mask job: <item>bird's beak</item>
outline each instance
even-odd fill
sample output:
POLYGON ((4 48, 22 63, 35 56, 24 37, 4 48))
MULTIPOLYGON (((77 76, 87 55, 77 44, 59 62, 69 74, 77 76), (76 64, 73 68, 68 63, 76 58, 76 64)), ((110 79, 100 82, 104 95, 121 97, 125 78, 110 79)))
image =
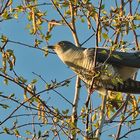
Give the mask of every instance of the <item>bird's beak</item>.
POLYGON ((47 46, 49 50, 50 49, 54 50, 55 48, 55 46, 47 46))

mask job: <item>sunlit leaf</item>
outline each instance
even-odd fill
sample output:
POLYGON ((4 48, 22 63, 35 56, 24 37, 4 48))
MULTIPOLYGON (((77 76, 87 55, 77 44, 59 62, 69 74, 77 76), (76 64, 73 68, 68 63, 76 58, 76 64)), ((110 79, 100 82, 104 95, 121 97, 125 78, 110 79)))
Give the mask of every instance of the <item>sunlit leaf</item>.
POLYGON ((4 84, 8 85, 8 79, 5 78, 4 80, 4 84))
POLYGON ((8 109, 10 107, 6 104, 0 104, 1 107, 5 109, 8 109))
POLYGON ((8 98, 12 98, 16 95, 13 93, 9 95, 8 98))
POLYGON ((92 117, 92 122, 94 122, 95 121, 97 117, 96 118, 96 113, 94 113, 94 115, 92 117))
POLYGON ((37 83, 37 79, 33 79, 31 82, 31 84, 33 84, 37 83))
POLYGON ((19 137, 20 135, 19 131, 17 130, 19 129, 14 129, 14 132, 15 136, 19 137))
POLYGON ((5 132, 3 133, 10 134, 10 132, 9 128, 6 127, 2 130, 5 132))
POLYGON ((69 113, 69 109, 65 109, 67 110, 62 110, 62 112, 65 116, 66 115, 69 113))
POLYGON ((102 34, 102 35, 104 39, 108 39, 109 38, 108 35, 109 34, 103 33, 102 34))
POLYGON ((5 20, 10 18, 10 16, 7 10, 5 10, 2 15, 2 16, 5 20))
POLYGON ((27 130, 24 132, 28 135, 29 135, 33 134, 28 130, 27 130))
POLYGON ((140 20, 140 14, 136 14, 135 16, 135 20, 140 20))
POLYGON ((52 35, 51 34, 47 34, 45 38, 45 39, 47 42, 51 39, 52 35))
POLYGON ((3 43, 7 42, 8 38, 4 35, 1 35, 1 39, 3 43))
POLYGON ((120 59, 121 61, 122 58, 118 55, 113 54, 112 56, 115 58, 120 59))

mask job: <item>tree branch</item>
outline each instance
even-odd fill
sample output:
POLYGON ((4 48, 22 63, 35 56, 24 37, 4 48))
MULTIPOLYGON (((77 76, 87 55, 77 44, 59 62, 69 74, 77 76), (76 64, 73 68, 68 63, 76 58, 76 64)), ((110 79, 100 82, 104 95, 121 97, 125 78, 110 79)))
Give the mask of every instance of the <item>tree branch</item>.
POLYGON ((103 126, 105 121, 105 115, 106 117, 105 111, 107 99, 108 93, 107 89, 105 92, 106 92, 104 96, 103 94, 102 104, 101 107, 101 111, 99 121, 99 126, 96 132, 96 138, 99 139, 100 139, 100 138, 102 131, 103 126))
POLYGON ((119 140, 123 138, 127 138, 127 135, 131 133, 136 131, 140 131, 140 128, 137 128, 129 131, 119 138, 119 140))
POLYGON ((7 1, 4 7, 0 13, 0 17, 2 15, 5 10, 8 6, 10 0, 7 0, 7 1))
MULTIPOLYGON (((120 135, 123 122, 123 118, 119 124, 116 136, 115 135, 115 140, 119 140, 120 135)), ((126 98, 126 103, 124 107, 123 115, 125 115, 128 103, 130 96, 130 94, 128 94, 126 98)))
MULTIPOLYGON (((73 103, 72 116, 72 121, 74 124, 75 128, 77 128, 77 120, 78 122, 77 115, 77 111, 79 98, 80 92, 80 87, 81 81, 79 77, 77 75, 75 87, 75 91, 73 103)), ((75 16, 74 18, 75 9, 74 9, 72 1, 69 1, 70 10, 71 14, 71 25, 72 31, 71 29, 72 33, 73 36, 74 40, 74 41, 77 47, 80 47, 80 45, 76 30, 75 23, 75 16)), ((75 132, 73 136, 72 134, 72 139, 75 140, 76 140, 76 135, 77 135, 75 132)))
MULTIPOLYGON (((132 28, 132 29, 134 36, 135 43, 136 47, 136 50, 140 50, 137 36, 136 31, 132 28)), ((132 9, 132 0, 129 0, 129 3, 130 15, 133 16, 132 9)), ((134 27, 135 25, 133 20, 132 23, 132 27, 134 27)))

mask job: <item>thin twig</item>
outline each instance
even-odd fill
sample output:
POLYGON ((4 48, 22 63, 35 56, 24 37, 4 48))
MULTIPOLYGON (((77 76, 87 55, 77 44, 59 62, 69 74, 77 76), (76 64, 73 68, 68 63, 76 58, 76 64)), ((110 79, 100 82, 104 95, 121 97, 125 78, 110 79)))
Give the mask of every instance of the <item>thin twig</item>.
MULTIPOLYGON (((77 127, 77 119, 78 121, 77 116, 77 111, 79 98, 80 92, 80 87, 81 81, 79 77, 77 75, 75 87, 75 91, 73 103, 72 114, 72 122, 74 123, 75 127, 76 129, 77 127)), ((75 15, 74 17, 75 10, 73 6, 73 5, 72 1, 69 1, 70 10, 71 14, 71 24, 70 28, 71 27, 70 29, 73 29, 71 30, 74 40, 74 41, 77 47, 80 47, 80 45, 78 37, 76 30, 75 21, 75 15)), ((71 138, 74 140, 76 140, 76 135, 78 134, 74 133, 71 138)))
POLYGON ((59 14, 66 24, 71 30, 73 32, 74 32, 72 28, 63 15, 53 0, 51 0, 51 1, 53 5, 56 9, 59 14))
POLYGON ((118 115, 122 110, 126 104, 127 102, 127 100, 126 100, 117 111, 118 112, 115 112, 113 116, 108 120, 105 121, 105 123, 111 123, 118 115))
MULTIPOLYGON (((120 135, 123 122, 123 118, 119 124, 117 132, 115 139, 115 140, 119 140, 120 135)), ((126 98, 126 103, 124 107, 123 115, 125 115, 128 103, 130 96, 130 94, 128 94, 126 98)))
MULTIPOLYGON (((96 45, 94 53, 94 57, 93 61, 94 59, 93 64, 93 68, 95 71, 96 65, 97 51, 98 49, 99 39, 98 41, 99 37, 99 33, 100 23, 100 16, 101 12, 102 0, 100 0, 99 7, 98 16, 97 23, 96 36, 96 45)), ((91 85, 89 91, 92 92, 92 88, 94 83, 95 77, 94 75, 91 82, 91 85)))
POLYGON ((89 111, 88 107, 91 95, 92 94, 88 93, 85 105, 86 105, 86 117, 85 130, 87 140, 89 137, 88 136, 89 132, 88 127, 89 129, 89 111))
POLYGON ((21 42, 10 40, 8 38, 7 42, 16 44, 24 46, 35 49, 45 52, 47 50, 41 49, 43 48, 35 47, 36 46, 26 44, 21 42))
MULTIPOLYGON (((56 93, 66 101, 71 105, 73 106, 73 105, 70 101, 57 91, 55 89, 51 89, 56 93)), ((40 78, 45 84, 47 84, 46 80, 40 75, 34 72, 31 72, 40 78)), ((69 81, 67 79, 64 81, 69 81)))
POLYGON ((28 102, 34 97, 36 97, 41 103, 45 108, 46 106, 46 108, 48 111, 48 113, 52 113, 53 115, 57 114, 52 111, 54 110, 52 110, 47 106, 45 102, 40 99, 37 95, 39 94, 37 92, 35 95, 35 93, 28 89, 26 85, 24 85, 13 79, 7 75, 0 74, 0 77, 6 78, 8 80, 16 84, 31 94, 32 96, 26 100, 21 103, 8 117, 1 122, 0 121, 0 126, 2 124, 9 118, 22 106, 27 102, 28 102))
POLYGON ((80 46, 82 46, 92 38, 95 34, 94 32, 92 35, 88 37, 85 41, 80 44, 80 46))
POLYGON ((7 0, 7 1, 4 7, 0 13, 0 17, 2 15, 5 10, 8 6, 10 0, 7 0))
POLYGON ((119 140, 123 138, 127 138, 127 135, 131 133, 136 131, 140 131, 140 128, 137 128, 129 131, 119 138, 119 140))
MULTIPOLYGON (((7 99, 5 100, 10 100, 18 104, 22 104, 20 101, 17 100, 9 96, 6 96, 1 94, 0 97, 7 99)), ((21 105, 27 109, 37 110, 36 111, 39 109, 33 107, 29 107, 29 106, 23 104, 23 105, 21 105)))
MULTIPOLYGON (((137 36, 136 31, 132 28, 133 30, 132 29, 134 36, 134 38, 137 51, 138 50, 140 50, 137 36)), ((132 0, 129 0, 129 3, 130 15, 133 16, 132 9, 132 0)), ((132 21, 132 26, 133 28, 135 26, 134 21, 132 21)))

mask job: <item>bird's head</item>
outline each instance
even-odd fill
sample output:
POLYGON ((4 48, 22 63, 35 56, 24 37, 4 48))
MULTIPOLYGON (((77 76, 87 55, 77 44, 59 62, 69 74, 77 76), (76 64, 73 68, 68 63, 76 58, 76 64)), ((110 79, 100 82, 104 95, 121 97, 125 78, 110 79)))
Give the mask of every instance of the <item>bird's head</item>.
POLYGON ((71 48, 75 48, 75 45, 72 43, 68 41, 61 41, 56 44, 51 46, 48 46, 48 48, 54 50, 58 55, 62 53, 64 53, 71 49, 71 48))

